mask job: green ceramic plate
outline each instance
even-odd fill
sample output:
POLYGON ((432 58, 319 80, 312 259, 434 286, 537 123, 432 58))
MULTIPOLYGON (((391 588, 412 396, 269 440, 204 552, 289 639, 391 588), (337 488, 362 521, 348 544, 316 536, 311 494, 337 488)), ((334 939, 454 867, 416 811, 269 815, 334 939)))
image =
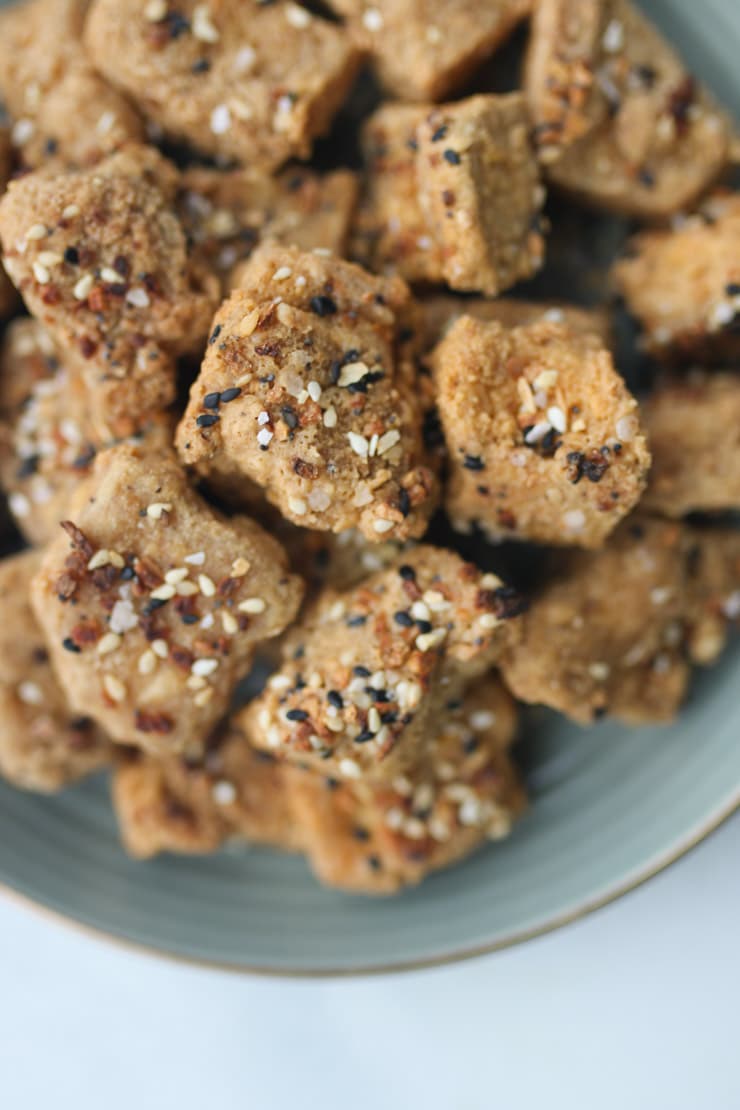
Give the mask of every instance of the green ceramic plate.
MULTIPOLYGON (((699 840, 740 803, 740 652, 734 650, 715 671, 699 677, 687 710, 676 725, 666 729, 627 730, 611 723, 583 731, 546 713, 534 713, 527 722, 525 748, 534 806, 509 841, 484 851, 461 866, 396 899, 373 901, 322 890, 301 861, 261 850, 231 850, 206 860, 166 858, 142 865, 128 861, 118 844, 104 780, 92 781, 51 800, 22 794, 0 784, 0 881, 18 893, 78 923, 164 954, 258 971, 312 973, 382 970, 449 960, 506 945, 561 924, 637 885, 699 840)), ((723 0, 691 4, 678 0, 655 0, 645 5, 735 113, 740 116, 740 6, 723 0)))

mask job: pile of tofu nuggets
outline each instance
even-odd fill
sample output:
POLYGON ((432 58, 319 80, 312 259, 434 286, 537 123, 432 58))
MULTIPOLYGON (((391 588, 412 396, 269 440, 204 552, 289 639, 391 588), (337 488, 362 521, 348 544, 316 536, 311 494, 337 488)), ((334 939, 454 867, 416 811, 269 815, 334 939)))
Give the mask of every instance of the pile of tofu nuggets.
POLYGON ((24 549, 0 562, 0 774, 19 788, 49 792, 108 767, 123 843, 132 856, 215 852, 226 840, 249 840, 304 854, 323 883, 365 893, 391 893, 509 833, 527 798, 511 754, 520 703, 547 705, 584 726, 607 714, 632 725, 671 721, 685 699, 693 667, 715 662, 740 611, 740 536, 727 517, 740 503, 740 194, 731 191, 734 123, 630 0, 330 0, 320 15, 291 0, 30 0, 0 13, 0 94, 8 115, 0 133, 1 243, 0 478, 9 511, 5 550, 24 549), (527 282, 558 264, 558 213, 576 204, 630 222, 607 279, 609 295, 590 306, 537 300, 527 282), (626 385, 611 326, 616 304, 634 320, 639 368, 626 385), (489 568, 517 542, 535 550, 537 571, 525 586, 489 568), (261 692, 241 704, 236 691, 257 665, 270 669, 261 692), (504 56, 517 62, 513 91, 499 92, 504 56))

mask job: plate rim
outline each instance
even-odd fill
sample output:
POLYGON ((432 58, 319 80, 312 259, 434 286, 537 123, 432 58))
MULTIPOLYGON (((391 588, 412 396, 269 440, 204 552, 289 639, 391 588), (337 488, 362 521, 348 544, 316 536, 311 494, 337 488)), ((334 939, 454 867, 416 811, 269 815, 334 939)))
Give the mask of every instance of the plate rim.
POLYGON ((598 895, 585 899, 531 927, 515 930, 494 941, 464 947, 440 954, 375 964, 315 968, 259 965, 185 954, 108 930, 49 905, 44 900, 21 891, 6 881, 0 881, 0 895, 48 920, 119 949, 186 967, 270 979, 333 980, 399 974, 451 966, 510 949, 565 928, 592 915, 632 893, 688 855, 707 840, 740 809, 740 784, 725 802, 687 835, 656 855, 627 879, 610 887, 598 895))

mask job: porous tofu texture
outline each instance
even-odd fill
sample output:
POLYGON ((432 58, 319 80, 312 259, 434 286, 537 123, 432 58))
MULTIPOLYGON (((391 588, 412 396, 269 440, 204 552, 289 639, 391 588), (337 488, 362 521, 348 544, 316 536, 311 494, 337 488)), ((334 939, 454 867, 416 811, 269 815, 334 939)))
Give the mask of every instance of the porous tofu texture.
POLYGON ((85 43, 96 68, 113 84, 129 95, 145 116, 174 138, 185 140, 201 152, 272 170, 291 157, 309 157, 313 140, 327 131, 354 80, 362 55, 344 31, 290 0, 265 4, 255 0, 223 0, 209 6, 193 0, 180 0, 176 9, 150 0, 93 0, 85 29, 85 43))
MULTIPOLYGON (((109 439, 102 440, 90 416, 87 393, 79 375, 65 367, 57 355, 49 336, 34 319, 21 318, 12 322, 6 330, 0 355, 0 484, 8 496, 8 506, 18 527, 31 544, 43 545, 56 537, 72 494, 91 471, 97 452, 113 443, 109 439)), ((175 420, 170 412, 155 413, 151 418, 143 420, 131 440, 148 452, 163 453, 171 446, 175 420)))
POLYGON ((485 575, 451 551, 420 545, 402 555, 396 565, 372 575, 348 592, 326 591, 291 632, 284 647, 284 663, 246 713, 253 743, 268 751, 344 779, 387 780, 417 763, 441 707, 460 696, 467 683, 490 668, 510 636, 516 636, 517 618, 524 606, 521 598, 494 575, 485 575))
POLYGON ((573 331, 562 325, 543 322, 512 329, 462 316, 432 354, 439 414, 449 453, 449 477, 446 493, 446 509, 456 526, 464 529, 475 521, 492 537, 508 537, 549 544, 598 548, 623 517, 635 506, 645 488, 650 459, 636 401, 613 366, 612 357, 596 336, 573 331))
POLYGON ((31 581, 40 564, 41 556, 39 552, 26 552, 0 561, 0 776, 21 788, 45 793, 56 791, 106 765, 111 759, 112 747, 87 714, 72 712, 52 670, 43 636, 30 607, 29 594, 31 581))
POLYGON ((735 372, 700 373, 695 371, 683 378, 662 382, 642 404, 642 418, 650 446, 653 461, 648 484, 642 503, 646 509, 670 517, 681 517, 693 512, 740 509, 740 376, 735 372))
POLYGON ((669 361, 729 362, 740 357, 740 196, 729 193, 716 193, 705 201, 697 212, 675 223, 671 229, 645 231, 629 240, 625 254, 612 268, 613 283, 641 327, 643 344, 652 354, 669 361))
POLYGON ((382 83, 389 92, 402 100, 439 100, 460 89, 482 61, 498 48, 532 7, 532 0, 489 0, 483 5, 472 4, 467 0, 366 0, 330 0, 330 7, 345 18, 351 32, 363 49, 368 51, 382 83))
POLYGON ((132 146, 100 163, 95 169, 50 176, 40 172, 13 181, 0 203, 0 231, 6 268, 32 314, 44 325, 69 362, 81 374, 88 392, 91 417, 102 435, 127 435, 135 432, 140 419, 167 406, 175 398, 174 357, 201 347, 219 294, 217 278, 200 270, 189 258, 187 241, 174 209, 177 170, 151 147, 132 146))
POLYGON ((524 96, 515 92, 506 96, 480 95, 436 108, 390 104, 382 106, 365 124, 363 142, 367 173, 364 196, 358 212, 352 249, 357 258, 376 271, 396 271, 409 281, 445 283, 459 291, 482 291, 492 296, 537 272, 545 256, 541 211, 545 196, 529 134, 529 122, 524 96))
POLYGON ((32 603, 45 634, 53 665, 73 707, 94 717, 115 740, 157 753, 200 751, 206 737, 228 708, 234 687, 249 669, 256 644, 281 632, 295 616, 303 590, 299 579, 288 572, 286 555, 279 544, 247 517, 223 519, 194 493, 173 456, 150 456, 133 446, 120 446, 99 454, 91 477, 76 491, 60 536, 47 549, 32 588, 32 603))
POLYGON ((516 728, 516 707, 498 679, 490 676, 480 681, 464 700, 451 704, 431 726, 424 761, 410 773, 378 786, 362 782, 341 782, 325 772, 283 762, 250 747, 247 714, 241 713, 214 739, 204 760, 196 764, 174 757, 161 760, 140 756, 123 764, 115 773, 113 795, 124 844, 132 855, 145 859, 163 851, 209 854, 228 838, 245 839, 305 853, 318 878, 327 885, 368 894, 385 894, 418 882, 430 872, 466 856, 488 838, 503 838, 524 806, 524 793, 507 753, 516 728))
POLYGON ((629 0, 539 0, 534 9, 525 76, 525 84, 541 158, 549 181, 587 203, 641 218, 666 217, 692 203, 716 178, 729 160, 731 125, 657 30, 629 0))
POLYGON ((689 536, 680 524, 634 517, 624 523, 602 551, 570 553, 561 572, 536 595, 522 621, 522 636, 502 657, 500 665, 505 682, 520 701, 548 705, 583 725, 607 713, 631 724, 671 721, 678 709, 688 683, 689 669, 681 650, 685 638, 688 603, 689 536))
POLYGON ((422 435, 423 412, 405 332, 411 313, 411 300, 404 282, 377 278, 348 263, 321 255, 268 244, 256 251, 243 274, 242 283, 216 314, 201 372, 191 390, 189 403, 176 435, 182 462, 194 467, 218 491, 236 494, 245 478, 263 488, 266 498, 289 520, 303 527, 336 532, 355 526, 370 540, 404 539, 422 534, 436 502, 437 482, 425 454, 422 435))
POLYGON ((239 284, 241 266, 262 239, 271 239, 306 250, 323 249, 340 256, 344 254, 358 189, 356 176, 350 171, 340 170, 322 175, 301 167, 291 166, 275 177, 253 168, 223 171, 195 165, 183 171, 178 199, 178 210, 186 233, 193 242, 196 255, 218 274, 225 290, 239 284))
POLYGON ((27 168, 47 168, 82 167, 92 165, 118 148, 126 141, 139 141, 144 139, 143 121, 130 103, 95 71, 82 45, 81 36, 88 0, 27 0, 0 11, 0 95, 13 121, 12 141, 20 163, 27 168))

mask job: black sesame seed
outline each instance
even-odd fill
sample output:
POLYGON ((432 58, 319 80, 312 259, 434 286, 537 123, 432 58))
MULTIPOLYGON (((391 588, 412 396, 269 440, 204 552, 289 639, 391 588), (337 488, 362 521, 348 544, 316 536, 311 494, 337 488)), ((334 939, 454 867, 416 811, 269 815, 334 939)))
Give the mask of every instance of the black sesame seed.
POLYGON ((474 736, 469 736, 462 743, 463 751, 467 754, 471 754, 476 751, 479 745, 478 737, 474 736))
POLYGON ((461 162, 461 156, 455 151, 448 148, 443 153, 444 158, 450 165, 459 165, 461 162))
POLYGON ((411 506, 410 498, 408 492, 402 488, 399 493, 398 500, 398 507, 404 518, 408 516, 411 506))
POLYGON ((333 706, 338 709, 342 709, 344 705, 343 699, 340 693, 336 690, 330 690, 327 694, 327 701, 333 706))
POLYGON ((355 839, 362 842, 366 841, 370 839, 370 835, 368 831, 364 828, 358 826, 354 828, 352 834, 355 839))
POLYGON ((727 296, 733 297, 740 296, 740 283, 736 282, 729 282, 725 287, 725 292, 727 296))
POLYGON ((405 628, 413 627, 414 623, 413 619, 407 611, 397 611, 394 615, 394 619, 396 623, 405 628))
POLYGON ((398 572, 401 578, 406 581, 414 581, 416 578, 416 572, 414 568, 408 564, 404 564, 399 567, 398 572))
POLYGON ((120 576, 121 580, 126 581, 133 580, 135 576, 135 572, 131 566, 125 566, 120 572, 120 576))
POLYGON ((32 455, 23 459, 17 471, 17 477, 20 479, 26 478, 36 473, 40 459, 38 455, 32 455))
POLYGON ((221 392, 220 397, 221 403, 228 403, 234 400, 240 396, 242 391, 240 387, 233 387, 221 392))
POLYGON ((198 623, 199 617, 195 614, 186 614, 181 615, 181 622, 187 625, 192 625, 198 623))
POLYGON ((203 57, 197 60, 191 67, 191 72, 194 74, 199 74, 210 71, 211 66, 210 62, 207 58, 203 57))
POLYGON ((437 142, 444 138, 447 133, 447 124, 441 124, 434 130, 431 136, 431 142, 437 142))
POLYGON ((81 653, 81 649, 69 636, 62 641, 62 645, 65 650, 69 652, 77 654, 81 653))
POLYGON ((209 339, 209 344, 214 344, 218 338, 221 333, 222 329, 222 325, 218 324, 214 329, 209 339))
POLYGON ((432 631, 433 625, 427 620, 421 619, 417 619, 415 623, 421 634, 426 634, 432 631))
POLYGON ((380 715, 381 722, 384 724, 392 724, 396 722, 398 718, 398 713, 394 710, 390 710, 382 713, 380 715))
POLYGON ((65 262, 75 266, 79 264, 79 250, 73 246, 70 246, 65 249, 63 257, 65 262))
POLYGON ((146 616, 150 615, 157 610, 163 607, 167 603, 161 599, 151 599, 144 608, 143 612, 146 616))
POLYGON ((349 627, 358 627, 362 626, 366 623, 368 619, 366 615, 356 615, 348 617, 345 623, 349 627))
POLYGON ((375 735, 372 731, 368 730, 362 730, 354 739, 355 743, 362 744, 371 741, 375 735))
POLYGON ((370 868, 374 871, 380 871, 382 868, 382 864, 380 858, 376 855, 371 855, 367 857, 367 861, 370 868))
POLYGON ((361 665, 357 665, 353 667, 353 672, 355 676, 360 677, 370 677, 372 672, 366 667, 361 665))
POLYGON ((332 791, 337 789, 340 785, 340 781, 332 777, 327 777, 325 780, 325 784, 328 789, 332 791))
POLYGON ((485 469, 485 464, 480 456, 476 456, 465 454, 463 461, 463 468, 474 471, 480 471, 485 469))
POLYGON ((286 714, 287 721, 301 722, 307 720, 309 715, 307 711, 298 708, 289 710, 286 714))
POLYGON ((218 409, 220 402, 220 393, 216 392, 212 392, 204 396, 203 405, 206 409, 218 409))
POLYGON ((324 317, 336 314, 337 310, 336 302, 330 297, 326 295, 316 295, 310 299, 310 307, 312 311, 320 317, 324 317))
POLYGON ((340 360, 336 360, 330 365, 329 376, 330 385, 336 385, 340 375, 342 367, 342 363, 340 360))
POLYGON ((200 415, 196 419, 196 425, 200 427, 211 427, 220 419, 217 413, 205 413, 200 415))
POLYGON ((285 423, 291 431, 295 429, 298 426, 299 420, 298 416, 294 409, 289 405, 283 405, 281 408, 281 416, 285 423))

